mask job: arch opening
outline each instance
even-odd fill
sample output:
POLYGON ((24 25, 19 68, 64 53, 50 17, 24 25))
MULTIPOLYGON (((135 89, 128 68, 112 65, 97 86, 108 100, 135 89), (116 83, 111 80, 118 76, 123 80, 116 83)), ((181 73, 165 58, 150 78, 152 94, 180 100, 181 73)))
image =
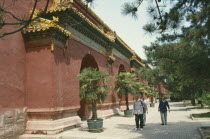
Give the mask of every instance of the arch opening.
MULTIPOLYGON (((81 65, 80 72, 80 74, 82 70, 89 67, 96 68, 98 70, 99 70, 98 65, 95 59, 91 54, 88 54, 84 57, 83 57, 81 65)), ((84 120, 88 119, 88 113, 89 115, 88 110, 87 106, 88 108, 87 102, 83 99, 81 100, 80 101, 80 108, 77 112, 78 116, 82 119, 80 120, 84 120)))

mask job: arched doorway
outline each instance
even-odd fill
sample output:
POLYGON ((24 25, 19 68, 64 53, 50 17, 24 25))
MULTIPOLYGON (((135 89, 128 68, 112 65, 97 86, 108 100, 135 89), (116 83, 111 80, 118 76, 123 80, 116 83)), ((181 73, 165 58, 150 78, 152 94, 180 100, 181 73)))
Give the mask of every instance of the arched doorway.
MULTIPOLYGON (((99 70, 97 62, 96 62, 94 57, 92 55, 88 54, 82 59, 82 61, 80 71, 80 72, 84 69, 90 67, 97 68, 95 69, 99 70)), ((77 113, 78 115, 81 119, 82 120, 86 120, 88 118, 87 115, 88 117, 87 113, 88 115, 87 106, 85 100, 80 100, 80 108, 77 113)))
POLYGON ((119 75, 121 72, 126 72, 125 68, 123 64, 120 64, 118 72, 119 75))

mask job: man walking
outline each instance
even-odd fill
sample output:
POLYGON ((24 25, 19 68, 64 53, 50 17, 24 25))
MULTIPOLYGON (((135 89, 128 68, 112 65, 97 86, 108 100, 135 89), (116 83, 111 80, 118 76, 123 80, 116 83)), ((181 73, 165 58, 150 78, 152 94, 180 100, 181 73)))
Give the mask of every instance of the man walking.
POLYGON ((170 113, 170 108, 168 102, 169 101, 164 100, 167 98, 163 97, 162 98, 160 101, 158 111, 160 111, 161 118, 162 124, 160 125, 167 125, 167 106, 168 108, 170 113))
POLYGON ((139 120, 140 122, 140 130, 143 130, 143 111, 144 103, 140 98, 140 96, 136 96, 136 99, 133 104, 133 108, 135 116, 136 128, 137 131, 139 128, 139 120))

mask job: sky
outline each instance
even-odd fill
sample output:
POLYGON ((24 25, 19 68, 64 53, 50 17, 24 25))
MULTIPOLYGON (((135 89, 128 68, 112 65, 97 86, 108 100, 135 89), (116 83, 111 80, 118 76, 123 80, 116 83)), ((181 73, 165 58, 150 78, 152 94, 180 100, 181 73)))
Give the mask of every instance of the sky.
POLYGON ((93 4, 90 7, 105 23, 106 24, 120 36, 141 58, 144 59, 146 58, 144 52, 143 46, 148 44, 149 46, 150 42, 154 41, 156 37, 153 35, 146 33, 145 32, 142 28, 144 25, 150 21, 146 9, 148 7, 149 1, 145 1, 143 2, 138 10, 138 19, 135 19, 130 16, 125 16, 121 14, 122 5, 126 2, 131 1, 132 0, 95 0, 93 4))

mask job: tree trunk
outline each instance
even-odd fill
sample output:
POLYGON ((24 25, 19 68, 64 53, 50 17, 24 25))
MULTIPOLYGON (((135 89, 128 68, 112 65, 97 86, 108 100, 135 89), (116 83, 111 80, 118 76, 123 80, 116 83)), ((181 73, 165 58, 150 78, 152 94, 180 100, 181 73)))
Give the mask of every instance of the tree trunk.
POLYGON ((126 99, 126 110, 129 110, 128 98, 128 94, 127 91, 125 95, 126 99))
POLYGON ((154 96, 152 96, 151 98, 151 102, 152 104, 154 100, 154 96))
POLYGON ((96 101, 93 101, 92 104, 92 118, 90 119, 95 120, 97 119, 97 110, 96 101))
POLYGON ((194 107, 195 105, 195 95, 193 93, 191 99, 191 103, 194 107))
POLYGON ((204 106, 202 102, 201 100, 201 107, 205 107, 204 106))

